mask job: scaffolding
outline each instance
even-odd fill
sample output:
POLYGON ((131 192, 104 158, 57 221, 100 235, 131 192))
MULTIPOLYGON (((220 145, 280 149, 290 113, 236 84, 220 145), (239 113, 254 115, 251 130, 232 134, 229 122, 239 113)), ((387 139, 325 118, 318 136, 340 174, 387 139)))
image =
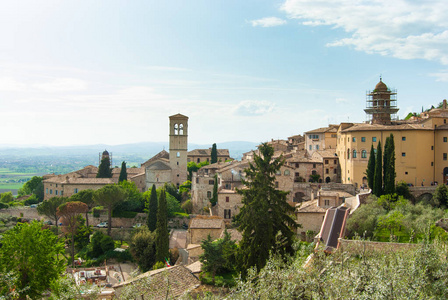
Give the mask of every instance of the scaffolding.
POLYGON ((364 109, 367 115, 367 121, 376 124, 382 124, 386 125, 391 123, 391 120, 398 120, 397 113, 399 109, 397 106, 397 91, 388 88, 383 90, 376 89, 372 91, 366 91, 366 109, 364 109))

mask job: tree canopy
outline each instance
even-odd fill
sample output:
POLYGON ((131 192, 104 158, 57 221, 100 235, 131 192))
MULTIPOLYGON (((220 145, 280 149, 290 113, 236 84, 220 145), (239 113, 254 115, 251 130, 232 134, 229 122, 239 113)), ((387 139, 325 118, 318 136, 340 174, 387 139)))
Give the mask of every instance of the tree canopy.
POLYGON ((254 160, 245 171, 246 173, 246 178, 243 182, 246 188, 237 190, 237 193, 242 194, 242 208, 236 218, 240 225, 239 229, 242 231, 242 239, 240 245, 239 257, 241 270, 244 271, 253 266, 256 266, 258 270, 264 267, 271 251, 282 256, 293 252, 292 244, 293 244, 294 233, 293 229, 298 226, 292 217, 294 208, 288 204, 286 198, 287 192, 282 191, 275 188, 275 174, 285 162, 281 156, 273 160, 274 149, 266 143, 259 147, 260 155, 255 155, 254 160), (281 236, 282 241, 277 240, 281 236))
POLYGON ((95 202, 107 208, 108 212, 108 236, 111 232, 111 228, 112 212, 115 206, 117 206, 121 202, 125 200, 126 194, 125 190, 119 185, 107 185, 97 190, 94 194, 94 198, 95 202))
POLYGON ((121 182, 127 180, 127 174, 126 163, 127 162, 123 161, 121 167, 121 169, 119 177, 119 182, 121 182))
POLYGON ((148 228, 151 232, 155 230, 156 229, 157 221, 157 216, 158 202, 156 188, 154 184, 153 185, 151 191, 151 193, 148 204, 148 217, 147 222, 148 228))
POLYGON ((101 162, 98 168, 98 172, 96 176, 96 178, 112 178, 112 172, 111 167, 110 160, 108 156, 105 156, 101 161, 101 162))
POLYGON ((39 176, 33 176, 32 178, 23 185, 21 189, 18 190, 18 195, 21 196, 32 194, 35 194, 38 198, 40 203, 44 198, 44 188, 43 181, 42 183, 43 178, 39 176))
POLYGON ((59 218, 57 214, 57 208, 62 204, 68 201, 70 199, 66 197, 53 197, 43 202, 38 206, 37 205, 37 210, 38 214, 43 215, 44 215, 52 220, 57 227, 58 225, 58 220, 59 218))
POLYGON ((38 299, 42 298, 42 293, 48 289, 53 281, 57 280, 64 269, 64 261, 59 258, 58 254, 63 254, 64 250, 64 244, 58 240, 57 236, 47 229, 42 229, 42 223, 35 221, 31 223, 20 223, 3 234, 2 243, 0 250, 0 273, 12 272, 17 274, 16 280, 14 286, 19 291, 20 299, 25 299, 25 294, 32 299, 38 299))
POLYGON ((155 262, 155 233, 150 231, 146 226, 143 226, 137 230, 137 231, 132 237, 129 245, 130 247, 130 251, 132 255, 136 261, 141 271, 144 272, 151 270, 155 262))
POLYGON ((88 217, 88 211, 93 207, 95 203, 93 198, 94 192, 94 190, 90 189, 85 189, 87 190, 82 190, 77 193, 72 195, 69 200, 72 201, 79 201, 84 203, 87 205, 88 209, 86 212, 86 226, 89 226, 88 217))
POLYGON ((212 164, 218 162, 218 156, 216 143, 215 142, 212 146, 211 153, 211 158, 210 163, 212 164))
POLYGON ((157 214, 156 235, 156 262, 163 262, 170 257, 169 250, 169 234, 167 226, 167 210, 166 193, 163 188, 159 198, 157 214))

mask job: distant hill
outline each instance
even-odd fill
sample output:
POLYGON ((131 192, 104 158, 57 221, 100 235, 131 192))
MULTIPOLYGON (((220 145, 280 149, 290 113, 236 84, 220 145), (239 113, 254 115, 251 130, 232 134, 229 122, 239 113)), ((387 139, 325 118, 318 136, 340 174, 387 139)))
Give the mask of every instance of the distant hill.
MULTIPOLYGON (((106 150, 112 153, 113 164, 116 165, 123 160, 131 162, 142 163, 164 149, 168 151, 168 143, 162 142, 143 142, 139 143, 116 145, 108 145, 104 144, 75 146, 47 146, 25 147, 9 145, 0 145, 0 157, 24 158, 39 157, 46 157, 73 158, 91 161, 92 164, 96 164, 100 152, 106 150)), ((217 144, 218 148, 229 149, 231 158, 241 159, 243 153, 255 149, 258 143, 241 141, 232 141, 217 144)), ((204 149, 211 148, 212 145, 189 144, 189 150, 198 149, 204 149)))

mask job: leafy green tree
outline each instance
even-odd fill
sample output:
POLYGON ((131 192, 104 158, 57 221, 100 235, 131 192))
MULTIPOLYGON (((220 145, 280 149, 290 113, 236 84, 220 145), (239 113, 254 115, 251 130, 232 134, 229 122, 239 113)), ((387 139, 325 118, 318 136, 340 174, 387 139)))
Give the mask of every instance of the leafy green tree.
POLYGON ((7 192, 0 194, 0 202, 8 204, 9 203, 13 201, 14 201, 14 197, 12 193, 13 192, 7 192))
POLYGON ((72 202, 66 202, 62 204, 58 207, 56 212, 57 216, 63 218, 65 224, 69 234, 70 234, 71 244, 70 250, 71 258, 72 266, 74 262, 75 248, 75 241, 74 241, 77 230, 79 226, 79 218, 80 214, 88 212, 88 207, 85 203, 78 201, 74 201, 72 202))
POLYGON ((166 194, 163 188, 159 198, 157 214, 156 235, 156 241, 155 245, 156 249, 156 262, 165 262, 165 258, 169 258, 169 235, 167 225, 167 209, 166 194))
POLYGON ((96 178, 112 178, 112 171, 111 169, 110 160, 108 156, 107 156, 102 159, 100 164, 98 168, 98 172, 96 176, 96 178))
POLYGON ((448 207, 448 189, 446 185, 442 184, 441 184, 437 186, 433 195, 433 197, 432 202, 438 207, 448 207))
POLYGON ((106 185, 100 189, 96 190, 94 194, 94 201, 98 204, 107 208, 108 214, 108 228, 107 232, 109 236, 111 232, 112 211, 115 207, 125 199, 126 195, 126 191, 119 185, 106 185))
POLYGON ((213 194, 211 199, 209 199, 211 206, 215 206, 217 204, 218 200, 218 177, 216 173, 214 177, 214 181, 213 194))
POLYGON ((143 195, 139 190, 134 182, 125 180, 118 184, 125 190, 126 194, 124 201, 118 204, 114 209, 114 211, 126 211, 143 212, 145 207, 145 199, 143 195))
POLYGON ((22 188, 18 190, 18 195, 21 196, 32 194, 35 194, 38 198, 40 203, 41 202, 42 202, 44 198, 44 191, 43 178, 39 176, 33 176, 30 180, 25 183, 22 188))
POLYGON ((185 201, 190 198, 191 185, 191 181, 189 180, 186 181, 180 185, 179 190, 179 192, 181 196, 182 201, 185 201))
POLYGON ((121 169, 119 177, 119 182, 121 182, 127 180, 127 174, 126 163, 127 162, 123 161, 121 167, 121 169))
POLYGON ((50 230, 46 229, 42 229, 42 223, 34 221, 31 223, 20 223, 10 230, 6 231, 3 235, 0 251, 0 269, 3 273, 11 271, 18 275, 15 286, 20 292, 19 299, 25 299, 25 294, 32 299, 38 299, 42 298, 42 293, 48 289, 53 281, 57 280, 64 270, 64 261, 60 260, 58 254, 63 254, 64 250, 64 246, 50 230))
POLYGON ((182 201, 182 197, 177 188, 174 184, 165 183, 164 188, 167 193, 171 195, 180 203, 182 201))
POLYGON ((243 180, 246 189, 237 189, 237 193, 242 195, 242 208, 236 218, 240 225, 240 229, 243 233, 239 251, 240 265, 242 272, 255 265, 258 270, 264 267, 271 251, 282 256, 293 253, 292 247, 294 235, 293 229, 298 226, 292 217, 295 209, 287 203, 286 197, 288 193, 275 188, 275 174, 285 162, 282 156, 273 160, 274 149, 266 143, 259 146, 260 156, 254 155, 254 163, 249 163, 249 167, 245 171, 247 179, 243 180), (281 245, 277 241, 277 234, 280 233, 283 239, 281 245))
POLYGON ((406 199, 410 200, 411 199, 411 195, 408 184, 404 181, 399 181, 395 188, 397 195, 402 196, 406 199))
POLYGON ((94 234, 93 233, 93 230, 91 226, 86 226, 85 221, 85 220, 82 216, 78 216, 78 227, 74 240, 75 244, 75 248, 77 251, 81 251, 81 250, 89 245, 90 241, 90 235, 94 234))
POLYGON ((216 143, 215 142, 212 146, 211 153, 211 158, 210 163, 212 164, 218 162, 218 156, 216 143))
POLYGON ((375 153, 374 148, 372 143, 371 147, 370 154, 369 158, 366 172, 368 184, 369 188, 373 190, 374 189, 375 165, 376 167, 375 157, 375 153))
POLYGON ((229 233, 225 230, 224 234, 224 238, 213 241, 210 235, 208 235, 207 239, 202 241, 201 246, 204 251, 202 255, 200 255, 199 259, 202 263, 202 269, 203 271, 211 273, 213 285, 215 282, 215 277, 217 273, 224 272, 228 272, 234 270, 235 256, 237 247, 234 241, 232 241, 229 233))
POLYGON ((395 154, 394 137, 392 133, 386 140, 383 159, 383 172, 384 194, 393 194, 395 191, 395 180, 396 176, 395 167, 395 154))
POLYGON ((370 197, 366 200, 366 204, 360 205, 353 214, 348 218, 347 223, 347 236, 351 238, 355 236, 355 234, 361 237, 368 238, 372 238, 374 234, 377 227, 379 217, 386 214, 388 212, 376 201, 375 197, 370 197))
POLYGON ((68 201, 70 199, 66 197, 53 197, 43 202, 38 206, 37 207, 37 211, 39 215, 43 215, 49 218, 53 221, 56 226, 58 226, 58 220, 59 218, 57 214, 57 210, 60 205, 68 201))
POLYGON ((398 230, 401 225, 404 218, 403 214, 400 212, 396 210, 392 211, 386 215, 379 217, 378 222, 378 226, 386 228, 390 230, 390 234, 393 235, 395 230, 398 230))
POLYGON ((155 233, 150 231, 146 226, 143 226, 137 230, 137 231, 132 237, 129 245, 130 247, 130 251, 132 255, 139 267, 142 272, 150 271, 155 263, 155 253, 156 255, 155 246, 155 233))
POLYGON ((383 193, 383 186, 382 177, 383 179, 382 172, 382 153, 381 142, 378 142, 376 157, 375 162, 375 166, 374 185, 373 194, 377 196, 378 197, 382 195, 383 193))
POLYGON ((94 198, 93 200, 94 190, 90 189, 85 189, 87 190, 82 190, 77 193, 70 196, 69 201, 78 201, 82 202, 86 204, 88 208, 87 212, 85 214, 86 226, 89 226, 88 217, 88 211, 92 209, 94 207, 95 203, 94 198))
POLYGON ((191 214, 192 214, 193 210, 193 206, 191 200, 192 199, 189 199, 185 201, 181 206, 181 207, 186 213, 191 214))
POLYGON ((151 195, 149 199, 148 208, 148 217, 147 222, 148 228, 151 232, 155 230, 156 229, 157 221, 157 214, 158 202, 156 188, 154 184, 153 185, 151 191, 151 195))
POLYGON ((207 161, 202 162, 198 163, 198 164, 192 161, 187 163, 188 179, 189 180, 191 181, 192 179, 192 174, 193 172, 197 172, 200 168, 206 165, 209 165, 209 162, 207 161))

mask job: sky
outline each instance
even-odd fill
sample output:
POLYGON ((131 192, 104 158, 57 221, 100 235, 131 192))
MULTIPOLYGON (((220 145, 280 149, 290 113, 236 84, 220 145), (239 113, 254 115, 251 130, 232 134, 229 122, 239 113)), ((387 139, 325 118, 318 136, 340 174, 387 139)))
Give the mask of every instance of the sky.
POLYGON ((169 116, 180 113, 189 117, 189 143, 205 144, 234 141, 264 142, 273 139, 282 139, 330 124, 365 121, 366 91, 373 90, 380 78, 391 88, 396 89, 401 118, 412 112, 419 112, 448 98, 448 7, 445 0, 368 0, 289 0, 285 1, 239 0, 172 0, 168 1, 64 0, 19 0, 0 2, 0 145, 51 145, 58 146, 102 144, 114 145, 141 142, 168 142, 169 116))

